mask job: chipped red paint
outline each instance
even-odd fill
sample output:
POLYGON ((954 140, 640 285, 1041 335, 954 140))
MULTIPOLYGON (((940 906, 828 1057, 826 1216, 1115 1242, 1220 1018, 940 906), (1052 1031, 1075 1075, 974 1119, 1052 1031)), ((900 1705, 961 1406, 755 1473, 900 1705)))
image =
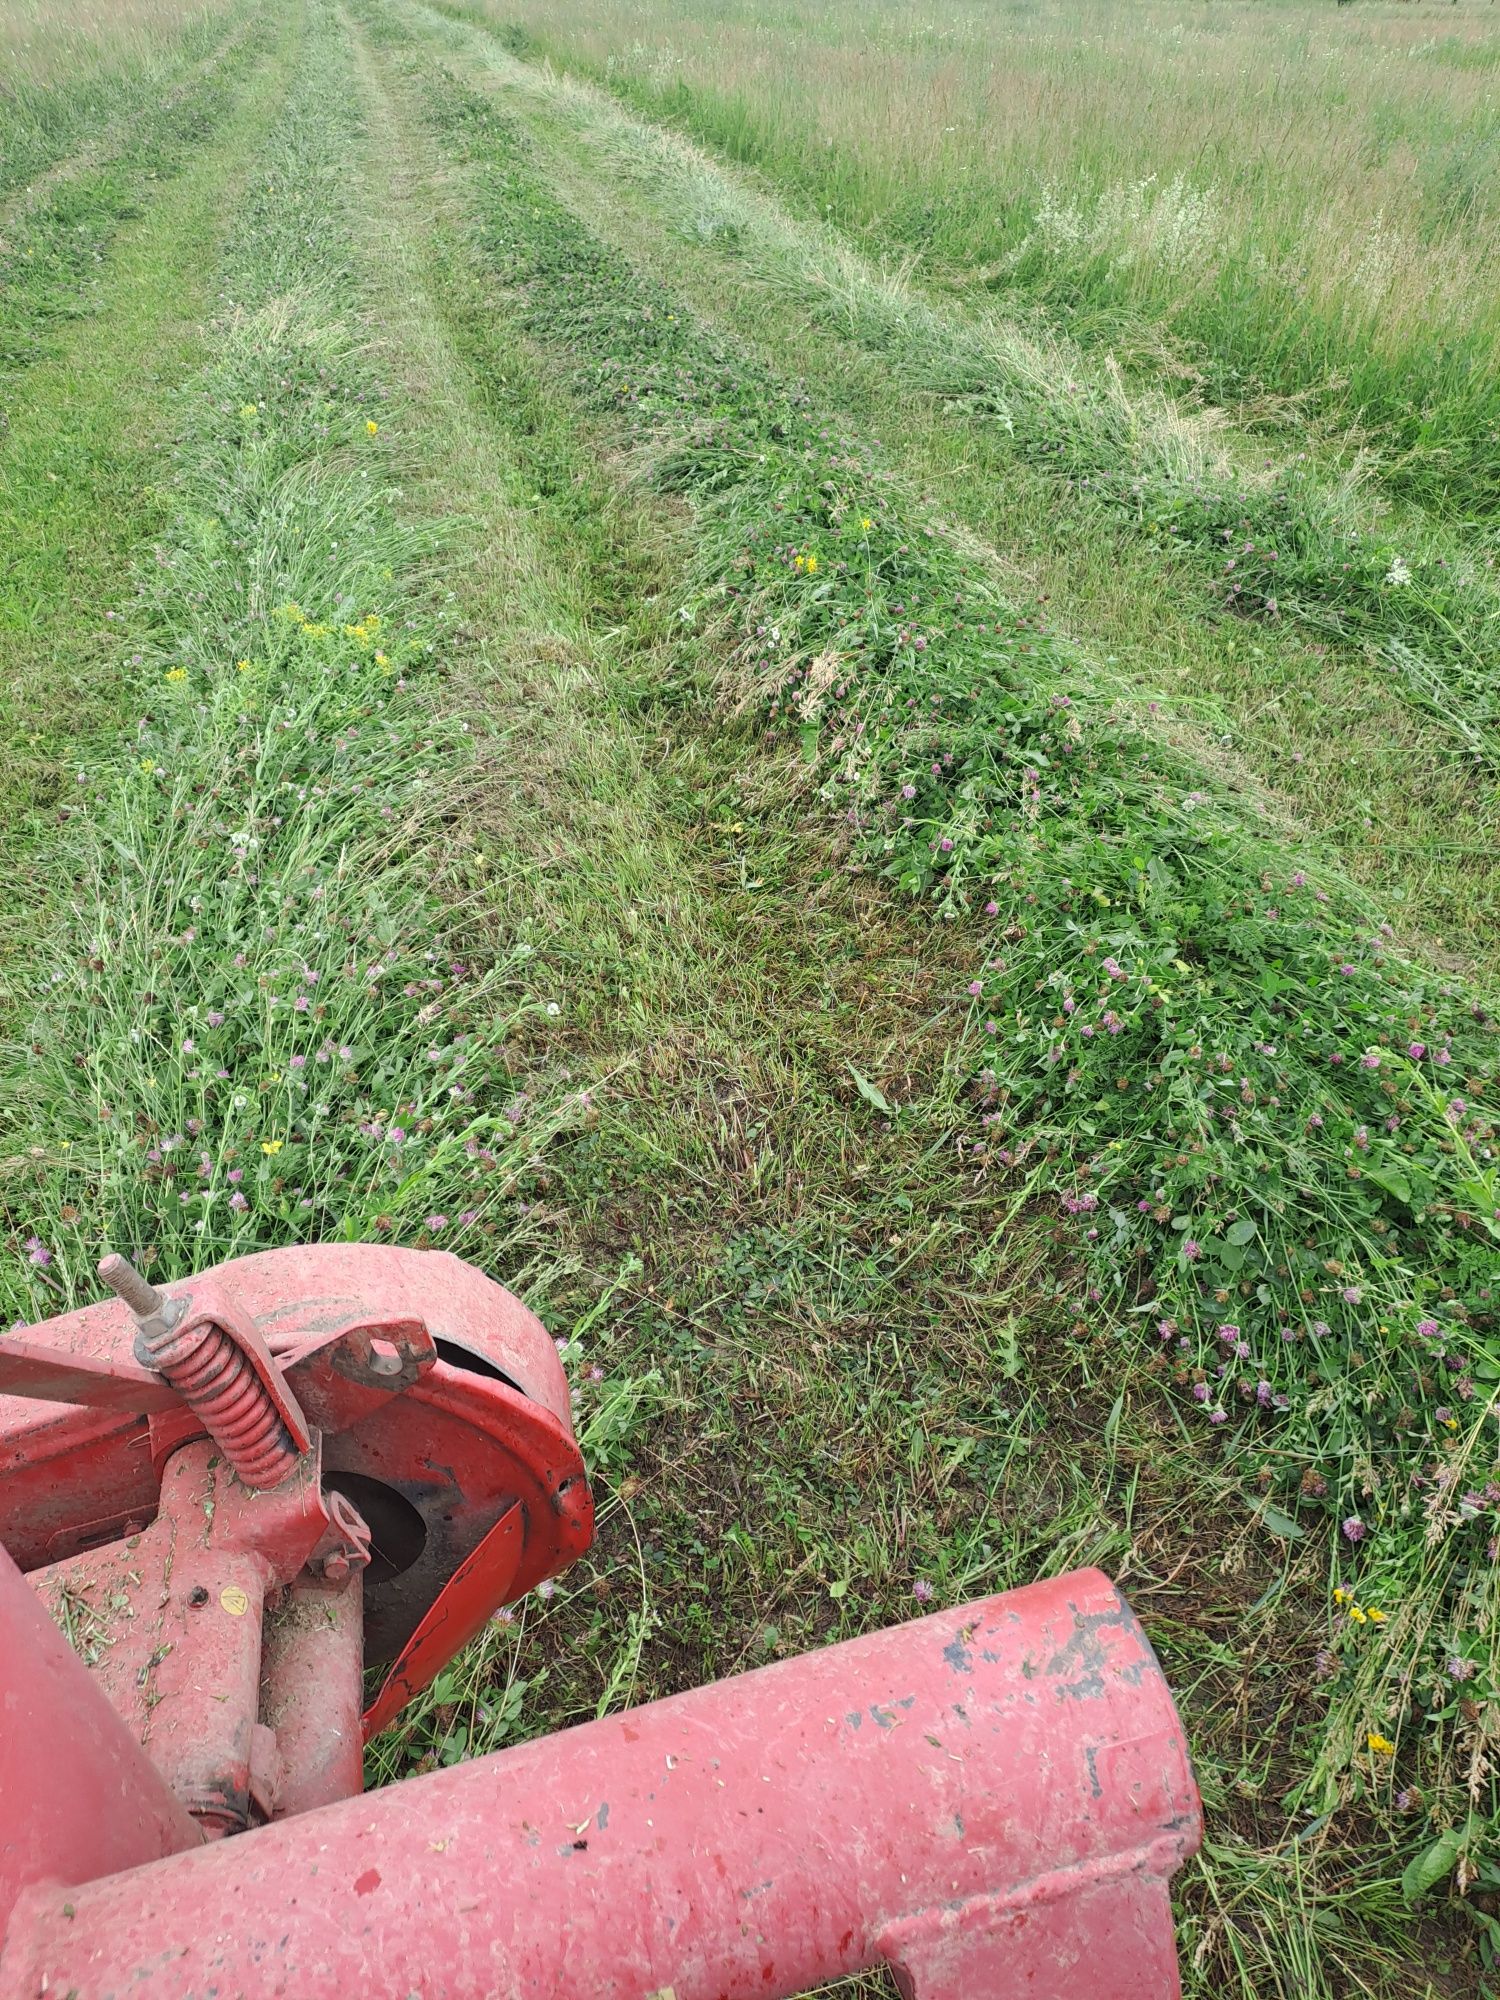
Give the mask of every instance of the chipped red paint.
POLYGON ((1165 2000, 1179 1992, 1167 1880, 1200 1841, 1199 1803, 1179 1723, 1157 1664, 1121 1597, 1100 1573, 1081 1572, 844 1644, 67 1892, 31 1889, 18 1907, 0 1964, 4 2000, 70 1991, 82 2000, 201 2000, 206 1994, 336 2000, 361 1987, 430 2000, 592 1999, 732 2000, 794 1994, 883 1961, 920 2000, 1165 2000))
POLYGON ((775 2000, 884 1961, 908 1995, 1063 2000, 1165 2000, 1179 1991, 1166 1884, 1201 1836, 1197 1794, 1170 1692, 1124 1600, 1098 1572, 1083 1572, 932 1617, 361 1798, 361 1740, 421 1690, 494 1611, 586 1548, 593 1514, 553 1343, 518 1300, 451 1256, 336 1246, 243 1259, 189 1285, 212 1326, 240 1332, 286 1380, 286 1470, 255 1491, 238 1477, 204 1411, 167 1398, 131 1357, 128 1315, 118 1301, 49 1323, 0 1374, 26 1395, 0 1399, 0 1499, 27 1578, 1 1562, 0 2000, 223 2000, 343 2000, 352 1986, 437 2000, 648 2000, 775 2000), (390 1664, 361 1718, 365 1662, 390 1664), (37 1401, 63 1383, 88 1404, 37 1401))

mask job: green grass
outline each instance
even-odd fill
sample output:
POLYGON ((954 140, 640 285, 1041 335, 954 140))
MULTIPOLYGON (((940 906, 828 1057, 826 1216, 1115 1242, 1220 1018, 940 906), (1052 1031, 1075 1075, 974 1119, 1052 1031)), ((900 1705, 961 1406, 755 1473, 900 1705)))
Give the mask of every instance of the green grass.
MULTIPOLYGON (((1403 925, 1495 974, 1500 904, 1486 644, 1500 599, 1452 541, 1431 547, 1431 572, 1459 576, 1460 621, 1388 579, 1395 558, 1383 524, 1346 488, 1335 497, 1318 470, 1238 471, 1220 434, 1172 407, 1131 397, 1106 373, 1080 394, 1080 358, 935 309, 902 280, 873 269, 827 233, 801 229, 783 209, 668 135, 454 30, 451 38, 522 93, 550 175, 594 228, 772 361, 790 351, 830 404, 878 436, 947 511, 988 538, 1008 565, 1008 588, 1040 603, 1097 658, 1117 665, 1121 687, 1235 779, 1252 773, 1274 794, 1268 804, 1318 833, 1403 925), (1234 586, 1263 501, 1313 562, 1289 563, 1274 614, 1234 586), (999 423, 991 396, 958 393, 984 351, 1016 381, 999 423), (1200 541, 1183 540, 1173 496, 1195 495, 1200 541), (1347 585, 1351 554, 1370 572, 1362 603, 1347 585), (1209 522, 1236 519, 1232 558, 1209 522), (1061 464, 1054 446, 1061 423, 1071 444, 1061 464), (1129 470, 1095 477, 1085 468, 1120 464, 1129 470), (1420 652, 1437 637, 1445 665, 1420 652)), ((1288 544, 1277 534, 1255 559, 1279 566, 1288 544)))
MULTIPOLYGON (((1302 1780, 1325 1809, 1353 1791, 1388 1800, 1399 1787, 1363 1736, 1397 1726, 1413 1687, 1437 1689, 1442 1657, 1409 1649, 1453 1642, 1453 1618, 1482 1647, 1484 1569, 1449 1540, 1446 1582, 1404 1528, 1401 1483, 1360 1470, 1399 1454, 1412 1474, 1443 1448, 1426 1396, 1443 1394, 1414 1331, 1429 1285, 1456 1284, 1478 1346, 1459 1374, 1490 1366, 1484 1339, 1492 1209, 1483 1125, 1465 1142, 1398 1042, 1443 994, 1323 897, 1312 899, 1278 844, 1183 790, 1189 775, 1088 694, 1076 663, 1062 682, 1047 639, 1006 614, 980 574, 855 440, 819 436, 820 415, 691 325, 678 300, 633 278, 559 207, 492 113, 447 84, 437 114, 464 126, 490 251, 534 337, 564 349, 575 394, 625 413, 655 479, 695 499, 695 557, 681 609, 742 634, 740 685, 775 729, 789 725, 867 864, 957 921, 987 896, 1000 906, 993 943, 969 945, 983 978, 969 1059, 978 1087, 967 1139, 1020 1196, 1049 1185, 1081 1219, 1054 1229, 1063 1252, 1095 1267, 1061 1291, 1081 1340, 1140 1298, 1174 1329, 1163 1364, 1210 1423, 1220 1419, 1258 1498, 1294 1538, 1359 1516, 1371 1535, 1347 1570, 1390 1627, 1336 1626, 1332 1714, 1302 1780), (1073 1035, 1066 1086, 1047 1055, 1067 1033, 1065 999, 1101 1008, 1098 964, 1125 955, 1119 991, 1145 987, 1098 1055, 1073 1035), (1447 1214, 1409 1179, 1424 1126, 1442 1173, 1481 1213, 1447 1214), (1230 1311, 1251 1361, 1218 1360, 1230 1311), (937 698, 940 722, 901 721, 906 703, 937 698), (1256 1414, 1258 1364, 1262 1402, 1296 1401, 1287 1423, 1256 1414), (1097 1251, 1088 1232, 1112 1217, 1097 1251)), ((1424 1782, 1441 1786, 1442 1742, 1428 1720, 1400 1753, 1436 1754, 1424 1782)), ((1488 1039, 1482 1027, 1458 1065, 1482 1090, 1488 1039)), ((1476 1451, 1480 1426, 1452 1420, 1476 1451)))
POLYGON ((435 677, 432 625, 407 614, 424 543, 394 520, 378 434, 379 391, 342 319, 354 246, 337 227, 339 149, 358 128, 355 107, 328 116, 319 94, 340 80, 341 37, 320 10, 276 130, 254 168, 217 279, 236 309, 216 330, 214 357, 181 392, 171 521, 143 559, 128 626, 136 723, 120 741, 87 752, 50 868, 69 887, 52 928, 18 967, 5 1069, 6 1204, 19 1254, 6 1266, 7 1310, 36 1318, 90 1292, 100 1244, 137 1244, 149 1270, 177 1271, 273 1241, 391 1235, 479 1246, 529 1147, 495 1101, 498 1041, 515 1009, 481 967, 461 964, 463 889, 425 857, 472 764, 472 728, 462 716, 436 717, 423 690, 435 677), (309 204, 323 226, 304 231, 309 204))
POLYGON ((89 14, 67 1, 47 19, 39 8, 25 17, 13 8, 0 15, 0 47, 5 61, 5 87, 0 97, 0 235, 10 222, 26 190, 85 151, 90 152, 125 133, 141 115, 183 89, 194 66, 212 58, 242 13, 216 5, 160 4, 89 14))
MULTIPOLYGON (((15 870, 55 814, 71 811, 72 766, 106 733, 131 727, 127 668, 120 641, 135 552, 165 521, 170 504, 154 481, 155 461, 171 418, 171 395, 197 357, 226 212, 237 200, 245 146, 269 120, 292 53, 285 32, 271 57, 250 75, 241 59, 213 70, 200 85, 174 154, 156 153, 154 198, 134 222, 132 180, 123 168, 99 188, 86 234, 79 236, 77 188, 35 218, 6 300, 11 327, 25 328, 34 361, 6 382, 6 424, 0 454, 0 722, 11 758, 0 817, 15 870), (57 245, 85 241, 93 273, 87 292, 59 312, 57 245)), ((3 928, 12 931, 32 902, 25 877, 12 876, 3 928)))
MULTIPOLYGON (((128 361, 150 339, 145 287, 119 369, 83 367, 85 327, 21 386, 86 440, 100 418, 151 443, 155 497, 119 526, 100 588, 143 527, 123 629, 99 643, 100 701, 131 733, 86 745, 63 825, 35 832, 45 916, 11 963, 0 1153, 6 1312, 36 1318, 86 1296, 106 1240, 168 1277, 246 1249, 307 1238, 442 1242, 519 1288, 564 1341, 601 1517, 597 1549, 555 1588, 504 1615, 371 1753, 375 1779, 429 1766, 911 1614, 917 1583, 946 1601, 1097 1560, 1142 1612, 1185 1712, 1210 1818, 1209 1846, 1178 1887, 1184 1974, 1194 1995, 1398 1996, 1475 1990, 1487 1909, 1441 1893, 1457 1861, 1494 1871, 1487 1743, 1495 1698, 1486 1421, 1496 1391, 1492 1027, 1475 993, 1388 939, 1326 853, 1259 818, 1191 741, 1165 743, 1121 666, 1064 646, 951 504, 963 474, 915 412, 877 430, 857 392, 882 350, 801 381, 795 318, 700 315, 713 261, 669 284, 644 206, 606 243, 534 90, 425 8, 365 0, 352 40, 341 9, 290 0, 266 22, 291 73, 268 138, 246 101, 210 161, 240 193, 201 281, 222 310, 167 400, 128 361)), ((196 210, 170 193, 110 248, 106 287, 203 252, 196 210)), ((68 450, 75 541, 140 471, 81 508, 89 461, 68 450)))
POLYGON ((622 0, 606 7, 485 3, 516 44, 604 81, 635 107, 765 171, 810 217, 827 218, 887 251, 919 257, 936 278, 982 291, 1281 429, 1353 430, 1374 452, 1389 489, 1465 518, 1494 519, 1499 407, 1495 289, 1484 281, 1500 237, 1500 124, 1492 87, 1498 47, 1486 9, 1368 5, 1336 12, 1302 4, 1010 6, 995 0, 940 22, 897 0, 873 8, 622 0))

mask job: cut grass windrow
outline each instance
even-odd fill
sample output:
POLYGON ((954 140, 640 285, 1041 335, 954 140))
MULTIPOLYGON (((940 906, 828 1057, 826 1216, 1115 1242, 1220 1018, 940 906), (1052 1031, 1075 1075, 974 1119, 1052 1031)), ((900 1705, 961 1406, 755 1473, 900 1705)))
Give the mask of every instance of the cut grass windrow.
POLYGON ((601 247, 556 198, 493 103, 450 76, 434 85, 430 112, 473 177, 485 253, 532 335, 558 355, 582 404, 615 412, 645 471, 695 506, 695 556, 680 615, 730 632, 737 658, 734 693, 795 747, 805 783, 831 810, 843 852, 973 935, 970 1132, 976 1167, 1055 1207, 1058 1248, 1089 1274, 1065 1294, 1080 1326, 1136 1323, 1203 1432, 1250 1477, 1263 1517, 1291 1539, 1324 1532, 1332 1580, 1382 1616, 1338 1617, 1327 1654, 1328 1720, 1307 1803, 1359 1791, 1388 1806, 1420 1796, 1449 1813, 1489 1804, 1483 1764, 1495 1684, 1488 1415, 1500 1374, 1491 1350, 1497 1234, 1493 1131, 1483 1109, 1495 1049, 1484 1009, 1452 983, 1402 959, 1332 879, 1321 883, 1090 690, 1084 670, 1002 602, 975 554, 917 506, 876 451, 829 425, 804 395, 696 326, 675 298, 601 247))
MULTIPOLYGON (((1232 434, 1218 412, 1186 409, 1164 392, 1132 386, 1117 367, 1085 354, 1066 339, 930 297, 908 272, 878 269, 826 224, 795 222, 778 202, 673 136, 613 108, 600 94, 503 56, 492 41, 496 59, 522 88, 605 150, 629 179, 649 189, 687 244, 709 244, 773 289, 794 292, 818 338, 852 343, 875 359, 896 388, 931 398, 957 422, 1074 491, 1201 577, 1222 610, 1255 624, 1292 625, 1368 655, 1370 678, 1421 712, 1453 758, 1477 766, 1472 783, 1491 795, 1500 758, 1500 591, 1491 554, 1420 512, 1381 505, 1361 464, 1333 477, 1318 455, 1232 434)), ((443 14, 469 22, 474 12, 453 0, 437 0, 443 14)))
POLYGON ((473 765, 468 724, 435 715, 434 627, 412 608, 421 546, 394 518, 378 383, 343 317, 353 254, 340 187, 344 155, 359 129, 345 37, 319 8, 276 130, 256 164, 220 278, 233 306, 218 327, 215 357, 184 395, 172 524, 144 560, 130 627, 138 707, 127 741, 78 769, 75 806, 53 856, 61 913, 8 1002, 17 1037, 3 1049, 4 1180, 11 1252, 1 1276, 7 1317, 43 1318, 97 1292, 92 1267, 104 1244, 133 1247, 159 1278, 277 1242, 398 1239, 485 1247, 501 1198, 553 1119, 537 1104, 524 1139, 508 1116, 503 1045, 508 1016, 486 968, 462 956, 464 911, 432 849, 473 765))
POLYGON ((55 21, 38 36, 33 58, 44 52, 58 57, 58 63, 40 63, 44 76, 30 75, 14 18, 0 19, 0 48, 6 64, 4 97, 0 101, 0 242, 19 213, 80 163, 94 164, 121 146, 137 119, 189 85, 195 68, 209 66, 226 41, 248 19, 246 9, 212 0, 188 20, 160 21, 118 46, 107 39, 87 51, 55 21))
POLYGON ((158 187, 144 214, 110 229, 86 293, 46 331, 46 354, 10 380, 0 454, 0 726, 9 746, 8 780, 0 800, 0 827, 12 873, 0 920, 0 957, 34 921, 37 885, 28 870, 34 848, 45 847, 58 813, 70 810, 71 767, 130 711, 124 686, 132 670, 120 648, 118 611, 129 590, 131 559, 166 518, 171 502, 156 482, 157 454, 172 413, 171 394, 201 357, 201 328, 214 306, 213 280, 247 156, 262 141, 295 58, 298 14, 285 8, 263 26, 267 46, 260 62, 220 64, 200 108, 205 115, 171 182, 158 187))
MULTIPOLYGON (((631 117, 599 93, 514 60, 494 37, 428 13, 423 23, 504 93, 538 147, 538 166, 589 228, 774 367, 793 354, 822 408, 841 411, 949 515, 993 545, 1012 598, 1040 604, 1112 676, 1121 696, 1233 784, 1269 786, 1264 812, 1296 823, 1371 892, 1371 906, 1443 962, 1468 963, 1482 982, 1500 977, 1500 789, 1469 753, 1461 730, 1434 720, 1376 644, 1337 640, 1310 621, 1233 615, 1224 586, 1234 573, 1183 550, 1104 497, 1109 482, 1062 481, 992 419, 908 386, 912 371, 830 319, 830 288, 875 300, 882 325, 915 296, 912 285, 868 265, 691 146, 631 117)), ((1154 416, 1187 460, 1216 444, 1165 405, 1154 416)), ((1072 362, 1059 353, 1055 399, 1071 394, 1072 362)), ((1132 435, 1148 427, 1136 402, 1132 435)))

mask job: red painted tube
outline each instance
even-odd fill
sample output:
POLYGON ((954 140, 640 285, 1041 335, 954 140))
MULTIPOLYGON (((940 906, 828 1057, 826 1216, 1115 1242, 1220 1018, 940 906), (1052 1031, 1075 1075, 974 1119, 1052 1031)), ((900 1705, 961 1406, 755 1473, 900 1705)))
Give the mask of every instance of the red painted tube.
POLYGON ((8 1555, 0 1547, 0 1932, 21 1889, 35 1882, 71 1884, 135 1866, 198 1844, 202 1834, 69 1645, 8 1555))
POLYGON ((356 1570, 340 1584, 327 1583, 304 1572, 265 1623, 262 1661, 261 1718, 275 1733, 283 1773, 275 1800, 276 1817, 296 1814, 360 1794, 363 1785, 362 1678, 363 1650, 362 1573, 356 1570))
POLYGON ((1180 1727, 1156 1661, 1123 1600, 1102 1574, 1085 1571, 878 1634, 293 1819, 68 1893, 31 1889, 17 1909, 0 1967, 4 2000, 71 1992, 80 2000, 199 2000, 207 1994, 316 2000, 367 1989, 428 2000, 644 2000, 771 2000, 886 1960, 908 1994, 1011 2000, 1165 2000, 1179 1990, 1166 1882, 1202 1835, 1198 1799, 1180 1727))

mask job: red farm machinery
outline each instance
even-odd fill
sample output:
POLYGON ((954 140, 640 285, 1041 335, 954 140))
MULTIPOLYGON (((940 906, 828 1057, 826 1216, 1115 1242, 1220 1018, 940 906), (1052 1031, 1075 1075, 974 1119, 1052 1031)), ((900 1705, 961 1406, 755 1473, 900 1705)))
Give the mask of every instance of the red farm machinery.
POLYGON ((495 1615, 587 1549, 594 1515, 559 1354, 521 1301, 455 1256, 387 1247, 331 1246, 261 1252, 157 1291, 119 1257, 99 1267, 114 1297, 0 1341, 0 2000, 774 2000, 883 1964, 919 2000, 1163 2000, 1179 1991, 1168 1881, 1201 1838, 1199 1802, 1181 1728, 1157 1662, 1121 1595, 1095 1570, 1033 1584, 365 1794, 363 1748, 495 1615))

